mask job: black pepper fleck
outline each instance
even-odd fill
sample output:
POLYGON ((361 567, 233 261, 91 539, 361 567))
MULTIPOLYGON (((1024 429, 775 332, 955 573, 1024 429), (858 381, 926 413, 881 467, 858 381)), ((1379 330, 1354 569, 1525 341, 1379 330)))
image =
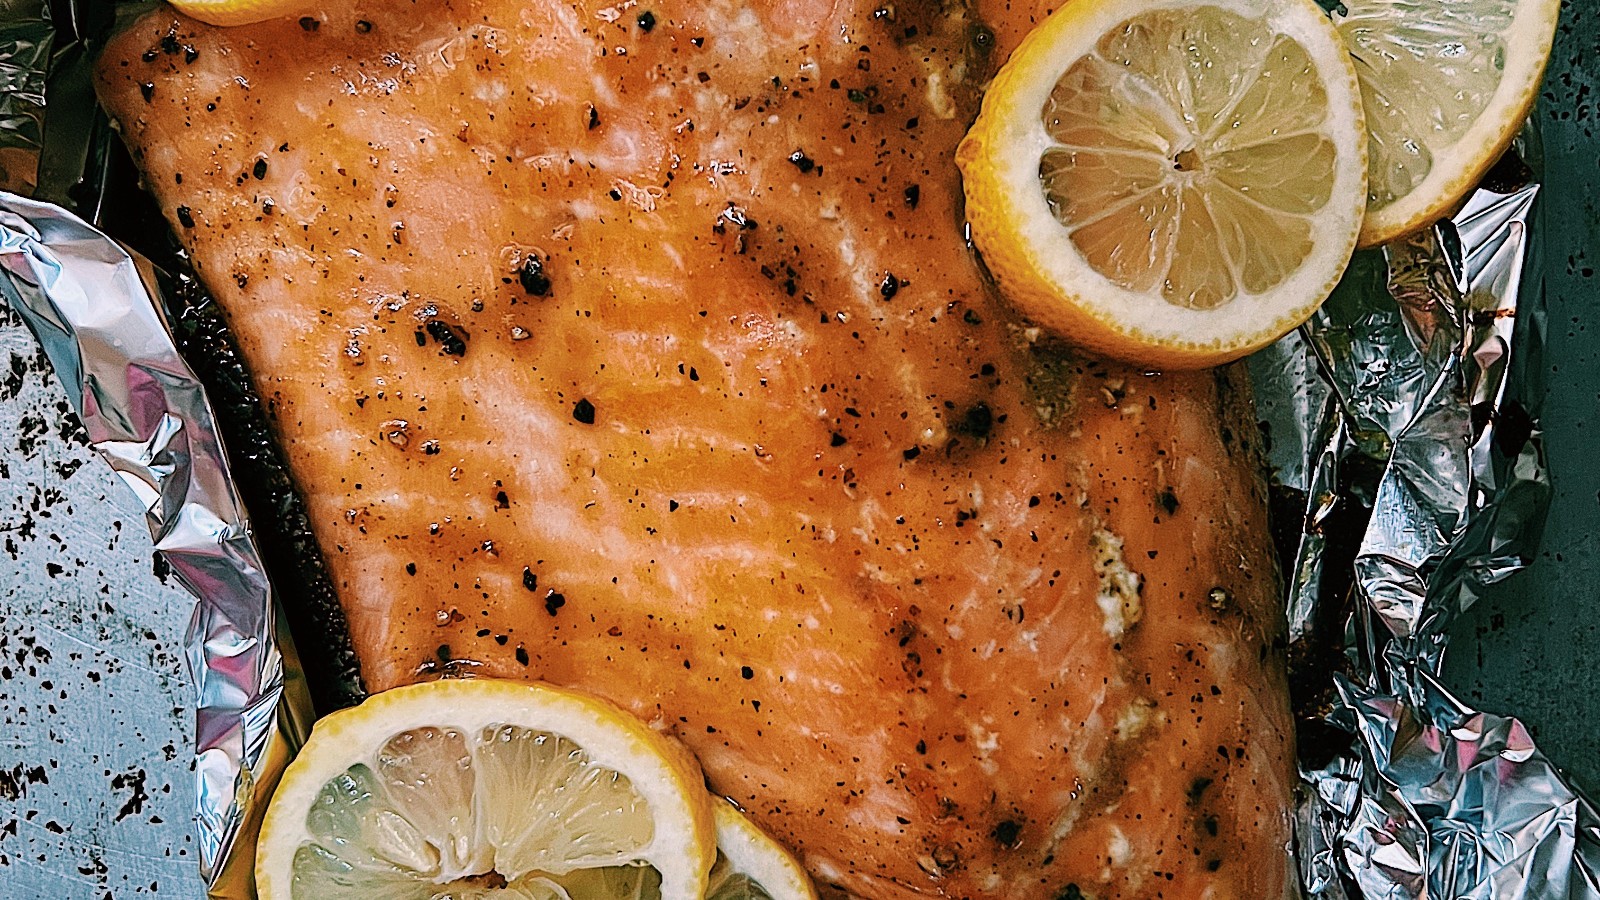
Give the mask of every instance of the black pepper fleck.
POLYGON ((181 205, 176 208, 176 215, 181 225, 185 228, 193 228, 195 224, 191 209, 187 206, 181 205))
POLYGON ((259 158, 255 163, 252 169, 252 174, 255 179, 260 180, 264 179, 268 169, 268 165, 265 158, 259 158))
POLYGON ((596 411, 595 407, 588 399, 580 399, 574 406, 572 415, 575 420, 581 423, 590 425, 594 424, 596 411))
POLYGON ((545 600, 545 608, 548 614, 553 617, 557 615, 559 609, 563 607, 566 603, 566 598, 560 593, 552 590, 549 591, 545 600))
POLYGON ((815 163, 802 149, 797 149, 789 155, 788 160, 802 173, 809 173, 817 167, 815 163))
POLYGON ((839 432, 833 432, 830 441, 830 446, 835 447, 840 447, 847 443, 847 438, 839 432))
POLYGON ((529 665, 530 660, 529 655, 524 645, 519 644, 515 651, 515 657, 518 663, 525 666, 529 665))
POLYGON ((886 273, 879 287, 879 291, 885 301, 890 300, 894 298, 904 284, 899 278, 892 273, 886 273))
POLYGON ((140 91, 143 98, 147 102, 152 100, 155 87, 152 82, 145 82, 140 85, 140 91))
POLYGON ((741 677, 745 680, 752 680, 754 677, 754 672, 751 666, 741 666, 741 677))
POLYGON ((652 31, 657 24, 657 20, 654 14, 649 11, 645 11, 638 14, 636 21, 637 25, 642 32, 648 33, 652 31))
POLYGON ((904 200, 907 206, 912 209, 916 209, 920 201, 920 185, 913 184, 906 187, 903 192, 904 200))
POLYGON ((538 581, 536 573, 532 572, 531 567, 525 567, 522 576, 522 583, 525 589, 531 592, 537 590, 538 581))

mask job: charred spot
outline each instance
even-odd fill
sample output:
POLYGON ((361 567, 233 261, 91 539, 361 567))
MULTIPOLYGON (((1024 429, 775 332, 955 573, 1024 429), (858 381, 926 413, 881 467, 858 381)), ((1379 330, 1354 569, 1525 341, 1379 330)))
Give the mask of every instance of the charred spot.
POLYGON ((1001 848, 1010 850, 1019 847, 1021 842, 1022 825, 1017 821, 1008 819, 1000 822, 990 831, 990 836, 1001 848))
POLYGON ((426 323, 425 328, 428 335, 439 344, 442 352, 447 355, 461 357, 465 355, 467 349, 464 330, 435 319, 426 323))
POLYGON ((518 270, 517 275, 518 280, 525 292, 532 296, 542 297, 548 295, 552 288, 552 283, 546 271, 544 262, 537 254, 529 253, 518 270))
POLYGON ((986 438, 992 430, 995 420, 991 408, 985 403, 980 401, 967 409, 955 425, 954 430, 959 434, 975 438, 986 438))
POLYGON ((1179 501, 1173 489, 1169 486, 1162 489, 1158 494, 1156 499, 1158 504, 1167 515, 1173 515, 1178 509, 1180 505, 1179 501))

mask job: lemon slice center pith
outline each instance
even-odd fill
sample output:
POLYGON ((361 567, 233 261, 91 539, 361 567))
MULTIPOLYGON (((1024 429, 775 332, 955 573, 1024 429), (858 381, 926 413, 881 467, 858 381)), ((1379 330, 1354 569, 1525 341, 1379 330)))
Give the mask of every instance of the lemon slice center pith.
POLYGON ((1040 114, 1050 143, 1040 159, 1039 177, 1051 210, 1089 265, 1115 285, 1189 309, 1215 309, 1245 295, 1266 293, 1286 281, 1313 251, 1313 216, 1327 204, 1333 187, 1336 147, 1326 133, 1327 92, 1304 48, 1267 25, 1216 7, 1139 13, 1106 34, 1060 78, 1040 114))

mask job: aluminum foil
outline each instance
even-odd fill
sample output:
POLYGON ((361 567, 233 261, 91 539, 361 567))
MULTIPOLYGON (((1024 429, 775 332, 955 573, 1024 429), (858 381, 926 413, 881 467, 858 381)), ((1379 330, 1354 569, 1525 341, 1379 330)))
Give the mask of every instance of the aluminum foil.
MULTIPOLYGON (((1534 257, 1537 177, 1513 159, 1455 217, 1422 237, 1358 256, 1343 284, 1314 321, 1253 360, 1256 392, 1269 443, 1291 636, 1291 669, 1303 752, 1297 852, 1305 895, 1330 899, 1600 900, 1600 817, 1535 747, 1518 721, 1469 710, 1435 681, 1452 620, 1482 589, 1522 568, 1534 551, 1549 492, 1538 426, 1538 353, 1544 327, 1534 257)), ((106 134, 83 99, 88 77, 84 11, 106 7, 62 1, 53 22, 45 0, 0 0, 0 189, 0 238, 0 295, 26 318, 73 396, 96 448, 145 504, 159 555, 197 599, 186 648, 197 693, 196 765, 201 871, 214 897, 250 897, 251 828, 280 769, 301 738, 311 710, 202 388, 176 351, 153 267, 62 208, 17 196, 26 193, 95 215, 102 199, 106 134)), ((1538 161, 1530 143, 1521 158, 1538 161)))
POLYGON ((202 386, 174 348, 151 266, 61 208, 0 191, 0 293, 38 337, 87 429, 91 445, 141 501, 158 557, 196 600, 185 642, 188 665, 196 690, 195 772, 202 875, 218 886, 239 881, 231 873, 249 869, 249 847, 234 847, 244 825, 259 814, 257 784, 270 785, 300 739, 292 716, 280 716, 280 702, 309 708, 306 697, 285 697, 284 661, 278 642, 275 603, 202 386))
POLYGON ((1252 361, 1280 513, 1301 516, 1297 545, 1284 553, 1292 671, 1301 742, 1302 786, 1297 819, 1302 889, 1308 896, 1330 898, 1541 900, 1600 898, 1600 821, 1595 808, 1534 745, 1521 722, 1469 709, 1437 682, 1452 622, 1488 586, 1532 561, 1550 491, 1538 423, 1538 356, 1544 325, 1536 252, 1538 176, 1523 160, 1538 160, 1530 134, 1453 218, 1416 237, 1359 255, 1329 303, 1297 333, 1252 361))

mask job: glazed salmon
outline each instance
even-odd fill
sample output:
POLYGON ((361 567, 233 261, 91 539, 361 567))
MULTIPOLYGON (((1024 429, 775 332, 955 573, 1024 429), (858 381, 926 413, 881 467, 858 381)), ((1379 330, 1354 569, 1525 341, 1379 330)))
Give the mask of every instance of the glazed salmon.
POLYGON ((118 36, 100 60, 99 92, 248 356, 335 577, 370 690, 453 673, 550 680, 607 695, 693 748, 711 783, 792 848, 827 889, 865 898, 1281 898, 1289 891, 1291 727, 1281 664, 1281 632, 1247 384, 1239 372, 1154 375, 1082 358, 1016 316, 993 290, 965 241, 953 150, 975 112, 982 85, 1044 7, 835 0, 586 3, 564 0, 362 0, 303 18, 218 30, 158 9, 118 36))

